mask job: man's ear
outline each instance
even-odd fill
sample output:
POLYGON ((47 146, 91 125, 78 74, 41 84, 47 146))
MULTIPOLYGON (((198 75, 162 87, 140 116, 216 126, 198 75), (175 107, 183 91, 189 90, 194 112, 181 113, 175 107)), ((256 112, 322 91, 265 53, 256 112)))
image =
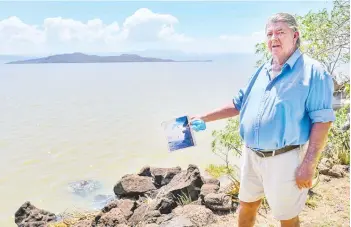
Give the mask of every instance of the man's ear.
POLYGON ((297 30, 294 34, 294 39, 296 39, 297 40, 299 36, 300 35, 298 31, 297 30))

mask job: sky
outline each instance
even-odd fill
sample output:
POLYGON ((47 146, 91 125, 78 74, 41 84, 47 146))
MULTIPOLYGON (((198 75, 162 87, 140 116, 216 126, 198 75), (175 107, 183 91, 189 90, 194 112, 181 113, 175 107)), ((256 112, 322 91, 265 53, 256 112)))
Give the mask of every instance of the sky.
POLYGON ((272 14, 279 12, 286 12, 299 15, 304 15, 310 11, 316 12, 324 8, 330 10, 332 6, 332 1, 261 1, 224 1, 220 2, 198 1, 131 1, 127 2, 117 1, 63 1, 59 2, 47 1, 0 1, 0 55, 17 55, 54 54, 72 52, 99 53, 106 53, 151 50, 175 50, 190 53, 254 53, 254 45, 259 42, 264 41, 264 27, 267 20, 272 14))

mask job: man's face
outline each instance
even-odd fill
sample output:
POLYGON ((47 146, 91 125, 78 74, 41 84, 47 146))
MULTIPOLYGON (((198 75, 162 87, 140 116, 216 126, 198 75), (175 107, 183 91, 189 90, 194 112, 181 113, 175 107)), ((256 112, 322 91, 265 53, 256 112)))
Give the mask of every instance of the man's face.
POLYGON ((273 57, 275 57, 279 59, 283 59, 287 57, 291 54, 294 49, 297 40, 299 36, 299 33, 294 31, 290 28, 288 26, 285 22, 277 22, 275 23, 269 23, 266 30, 267 44, 269 50, 273 57))

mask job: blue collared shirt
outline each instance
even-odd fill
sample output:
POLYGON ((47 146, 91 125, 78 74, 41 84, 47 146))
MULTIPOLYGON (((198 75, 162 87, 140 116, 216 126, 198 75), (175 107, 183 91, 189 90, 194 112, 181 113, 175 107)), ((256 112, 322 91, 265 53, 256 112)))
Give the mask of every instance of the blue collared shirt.
POLYGON ((330 122, 335 120, 335 116, 332 105, 334 86, 332 78, 320 63, 302 53, 298 48, 282 67, 282 72, 271 81, 271 60, 261 66, 250 79, 246 87, 240 90, 233 100, 236 109, 240 111, 240 135, 248 147, 259 150, 272 150, 281 148, 290 145, 299 145, 304 144, 308 141, 312 124, 316 122, 330 122))

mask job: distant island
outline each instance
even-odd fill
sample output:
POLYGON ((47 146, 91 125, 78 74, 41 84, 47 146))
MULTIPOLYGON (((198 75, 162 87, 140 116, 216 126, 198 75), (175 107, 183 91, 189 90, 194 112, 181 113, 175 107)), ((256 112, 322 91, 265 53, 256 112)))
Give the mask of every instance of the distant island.
POLYGON ((144 57, 134 54, 124 54, 117 56, 107 56, 89 55, 81 53, 72 53, 68 54, 62 54, 49 56, 47 57, 31 59, 26 60, 14 61, 5 64, 33 64, 56 63, 103 63, 126 62, 211 62, 211 60, 186 60, 178 61, 170 59, 153 58, 149 57, 144 57))

